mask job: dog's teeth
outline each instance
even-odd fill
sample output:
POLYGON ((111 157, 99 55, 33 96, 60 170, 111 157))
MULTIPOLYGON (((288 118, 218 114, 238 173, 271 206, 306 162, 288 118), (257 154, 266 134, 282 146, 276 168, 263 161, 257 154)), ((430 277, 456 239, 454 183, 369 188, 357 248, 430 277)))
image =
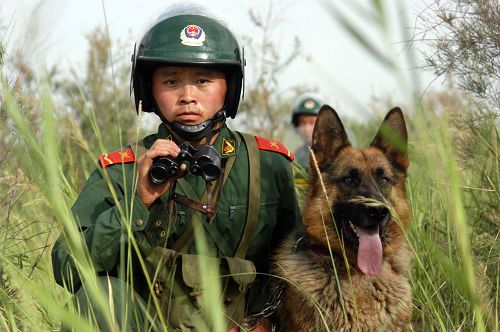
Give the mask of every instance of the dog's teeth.
POLYGON ((357 229, 355 225, 349 220, 349 225, 356 235, 357 235, 357 229))

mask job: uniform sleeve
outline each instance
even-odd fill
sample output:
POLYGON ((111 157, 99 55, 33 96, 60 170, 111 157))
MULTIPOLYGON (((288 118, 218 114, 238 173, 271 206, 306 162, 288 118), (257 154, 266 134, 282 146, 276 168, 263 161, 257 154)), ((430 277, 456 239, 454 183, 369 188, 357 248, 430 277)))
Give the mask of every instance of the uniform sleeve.
MULTIPOLYGON (((141 250, 146 253, 158 243, 160 236, 165 237, 164 230, 153 231, 157 220, 163 219, 166 212, 160 199, 155 202, 149 209, 145 207, 139 198, 132 190, 132 177, 129 177, 127 189, 117 180, 118 174, 113 174, 113 168, 120 168, 119 176, 123 177, 121 164, 108 168, 111 182, 108 186, 108 180, 104 179, 100 170, 96 170, 89 178, 83 189, 72 208, 72 211, 97 273, 113 270, 116 265, 120 254, 120 246, 121 240, 128 244, 128 238, 125 223, 129 223, 141 250), (117 199, 114 199, 110 189, 110 184, 115 190, 117 199)), ((72 291, 77 291, 81 283, 65 236, 63 231, 53 248, 52 253, 53 270, 56 282, 61 285, 65 285, 72 291)))

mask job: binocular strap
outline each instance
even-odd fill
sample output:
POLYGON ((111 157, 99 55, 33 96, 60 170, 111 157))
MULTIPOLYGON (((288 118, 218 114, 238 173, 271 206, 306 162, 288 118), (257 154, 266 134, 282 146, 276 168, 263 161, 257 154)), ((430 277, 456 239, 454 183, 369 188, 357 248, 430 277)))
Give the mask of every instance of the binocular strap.
MULTIPOLYGON (((188 207, 196 210, 204 214, 208 217, 210 224, 214 218, 217 211, 219 201, 224 181, 225 181, 224 174, 228 174, 230 172, 226 172, 226 159, 223 159, 223 165, 221 175, 222 181, 218 181, 216 185, 215 189, 212 189, 212 181, 206 181, 206 191, 205 191, 207 203, 203 203, 198 201, 193 200, 188 197, 174 193, 173 200, 178 203, 184 205, 188 207), (214 193, 215 191, 215 200, 214 205, 212 205, 214 193)), ((230 160, 233 161, 234 163, 234 157, 230 160)), ((232 167, 232 162, 230 164, 232 167)))

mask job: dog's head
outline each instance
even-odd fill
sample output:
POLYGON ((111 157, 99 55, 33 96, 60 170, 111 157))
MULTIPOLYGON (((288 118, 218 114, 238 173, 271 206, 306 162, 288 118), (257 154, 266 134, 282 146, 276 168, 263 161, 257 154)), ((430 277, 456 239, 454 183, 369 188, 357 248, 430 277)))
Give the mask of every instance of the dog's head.
POLYGON ((359 268, 364 274, 375 275, 379 273, 384 259, 390 259, 404 239, 404 231, 409 226, 410 215, 405 186, 405 182, 409 163, 406 155, 407 145, 407 133, 403 113, 398 107, 388 112, 377 134, 368 148, 360 149, 351 146, 343 125, 336 112, 326 104, 319 113, 314 130, 312 149, 314 153, 311 157, 311 171, 308 200, 304 212, 307 234, 312 245, 327 253, 329 245, 334 253, 341 255, 345 252, 348 261, 359 268))

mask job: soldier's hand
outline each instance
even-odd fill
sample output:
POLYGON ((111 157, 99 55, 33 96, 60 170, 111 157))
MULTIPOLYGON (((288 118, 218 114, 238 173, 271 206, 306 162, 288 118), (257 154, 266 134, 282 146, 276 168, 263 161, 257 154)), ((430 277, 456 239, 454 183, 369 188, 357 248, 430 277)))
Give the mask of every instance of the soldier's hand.
POLYGON ((158 198, 165 193, 169 189, 176 178, 172 178, 166 181, 165 183, 157 185, 151 182, 148 172, 153 163, 153 159, 160 156, 164 157, 168 156, 172 158, 176 158, 180 152, 180 148, 173 141, 164 139, 158 139, 151 147, 146 153, 139 157, 137 163, 137 175, 138 173, 137 193, 143 204, 148 207, 158 198))

